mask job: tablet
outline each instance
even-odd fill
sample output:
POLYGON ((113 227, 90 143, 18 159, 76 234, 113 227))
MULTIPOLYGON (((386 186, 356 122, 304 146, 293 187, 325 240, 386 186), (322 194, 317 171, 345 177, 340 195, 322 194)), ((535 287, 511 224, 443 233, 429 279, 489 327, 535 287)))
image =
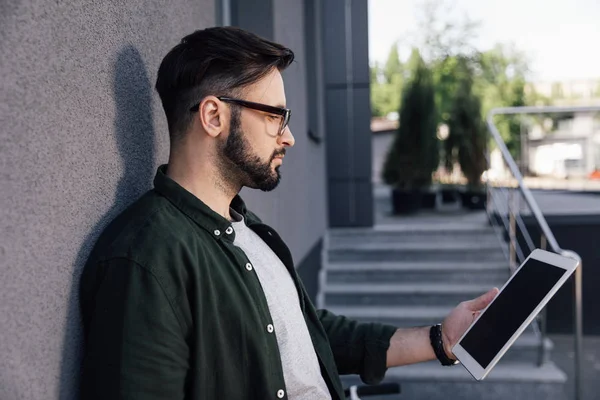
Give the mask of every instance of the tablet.
POLYGON ((542 250, 536 248, 515 272, 502 288, 498 294, 467 330, 452 349, 454 354, 462 364, 476 380, 483 380, 499 360, 548 302, 574 271, 579 264, 576 260, 542 250))

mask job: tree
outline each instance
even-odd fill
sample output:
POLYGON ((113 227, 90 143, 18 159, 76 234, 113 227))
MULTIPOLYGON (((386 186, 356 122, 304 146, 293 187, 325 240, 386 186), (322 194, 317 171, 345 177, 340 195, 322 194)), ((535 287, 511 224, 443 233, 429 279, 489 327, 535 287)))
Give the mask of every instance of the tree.
POLYGON ((431 184, 432 173, 439 165, 439 152, 436 134, 436 119, 434 89, 431 72, 419 54, 418 50, 414 49, 408 64, 410 73, 408 82, 403 91, 399 126, 384 164, 383 178, 386 183, 400 189, 411 190, 422 188, 431 184))
MULTIPOLYGON (((486 116, 491 109, 498 107, 512 107, 523 106, 527 104, 525 91, 526 77, 528 73, 527 59, 524 54, 509 46, 497 45, 492 49, 479 54, 474 63, 477 78, 474 87, 475 92, 482 100, 482 116, 486 116)), ((520 135, 522 116, 515 115, 497 116, 495 121, 502 138, 513 157, 518 160, 520 156, 520 135)))
POLYGON ((477 52, 472 42, 477 36, 477 30, 479 26, 479 22, 471 20, 465 15, 462 19, 450 18, 454 13, 455 3, 445 0, 425 0, 418 16, 419 31, 418 36, 420 39, 417 45, 421 50, 424 58, 429 63, 459 55, 467 55, 477 52))
POLYGON ((479 188, 481 184, 481 177, 487 166, 485 156, 487 145, 487 133, 482 118, 480 98, 474 93, 474 71, 469 59, 462 57, 456 57, 455 75, 457 85, 452 97, 452 105, 448 120, 449 136, 445 143, 446 165, 451 169, 457 160, 463 173, 471 188, 479 188))
POLYGON ((402 77, 403 71, 403 67, 399 57, 397 43, 394 43, 391 48, 383 71, 386 83, 391 84, 395 80, 402 77))
POLYGON ((392 112, 398 111, 401 99, 402 87, 404 80, 403 74, 404 70, 403 66, 399 58, 397 46, 393 44, 384 67, 382 68, 375 64, 371 69, 371 107, 373 116, 385 116, 392 112))

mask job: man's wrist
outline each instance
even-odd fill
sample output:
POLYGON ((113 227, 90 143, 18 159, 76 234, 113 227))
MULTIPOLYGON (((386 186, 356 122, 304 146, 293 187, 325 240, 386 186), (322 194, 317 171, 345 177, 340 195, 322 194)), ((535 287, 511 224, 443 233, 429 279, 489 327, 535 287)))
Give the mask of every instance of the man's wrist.
POLYGON ((456 362, 456 357, 453 353, 451 349, 451 344, 447 337, 444 334, 443 324, 440 324, 440 328, 442 341, 444 350, 447 357, 452 360, 456 362))
POLYGON ((443 339, 442 326, 441 324, 431 326, 430 331, 430 342, 436 356, 442 365, 447 366, 454 365, 458 363, 451 351, 449 352, 443 339))

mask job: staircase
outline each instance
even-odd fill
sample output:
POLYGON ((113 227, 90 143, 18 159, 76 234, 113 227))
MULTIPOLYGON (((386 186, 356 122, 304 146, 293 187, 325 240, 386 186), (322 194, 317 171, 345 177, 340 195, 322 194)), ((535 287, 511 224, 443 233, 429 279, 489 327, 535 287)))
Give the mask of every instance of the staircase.
MULTIPOLYGON (((330 229, 325 242, 323 267, 320 278, 320 290, 317 301, 319 306, 360 321, 377 321, 401 327, 426 326, 441 322, 454 306, 463 301, 479 296, 495 286, 500 288, 509 277, 508 263, 493 229, 485 223, 485 213, 468 219, 446 215, 437 218, 423 219, 411 217, 371 228, 330 229)), ((402 385, 402 394, 399 398, 408 400, 461 399, 509 400, 530 399, 565 400, 564 385, 567 376, 550 361, 538 366, 541 341, 538 333, 530 326, 482 382, 476 382, 462 366, 442 367, 437 361, 389 369, 385 381, 396 381, 402 385)), ((343 376, 345 386, 361 382, 357 376, 343 376)), ((551 340, 546 339, 544 345, 548 355, 552 348, 551 340)))

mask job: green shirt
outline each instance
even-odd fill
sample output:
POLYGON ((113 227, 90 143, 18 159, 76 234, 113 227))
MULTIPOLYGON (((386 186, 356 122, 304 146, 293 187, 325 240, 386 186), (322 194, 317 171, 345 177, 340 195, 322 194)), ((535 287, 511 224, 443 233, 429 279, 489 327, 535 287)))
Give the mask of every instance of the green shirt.
MULTIPOLYGON (((243 251, 233 244, 235 234, 229 221, 213 211, 193 195, 166 176, 166 166, 160 166, 154 182, 155 187, 117 217, 101 234, 85 266, 81 280, 80 299, 84 327, 85 349, 81 387, 82 399, 245 399, 288 399, 275 332, 267 328, 272 322, 266 300, 255 272, 243 251)), ((299 294, 300 305, 319 361, 321 371, 333 399, 344 399, 339 374, 359 374, 364 382, 373 384, 382 380, 386 370, 386 352, 396 327, 372 323, 359 323, 324 310, 315 310, 294 268, 291 253, 278 234, 247 209, 237 195, 230 206, 244 217, 247 225, 262 238, 282 261, 291 275, 299 294)))

